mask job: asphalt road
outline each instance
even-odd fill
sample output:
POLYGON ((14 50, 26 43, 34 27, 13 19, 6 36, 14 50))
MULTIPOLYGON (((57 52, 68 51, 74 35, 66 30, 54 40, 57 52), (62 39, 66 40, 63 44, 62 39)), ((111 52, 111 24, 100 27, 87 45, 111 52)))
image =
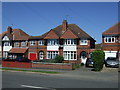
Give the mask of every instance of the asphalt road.
POLYGON ((118 88, 118 72, 114 71, 108 72, 92 72, 88 70, 86 71, 74 70, 76 71, 71 71, 66 73, 53 75, 47 74, 34 73, 18 72, 3 71, 2 76, 2 87, 5 88, 42 88, 46 89, 57 88, 118 88))

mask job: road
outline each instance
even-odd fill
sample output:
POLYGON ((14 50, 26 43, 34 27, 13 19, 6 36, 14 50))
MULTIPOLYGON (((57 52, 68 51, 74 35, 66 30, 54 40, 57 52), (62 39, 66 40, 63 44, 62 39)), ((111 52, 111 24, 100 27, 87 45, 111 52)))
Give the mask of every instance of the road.
POLYGON ((49 88, 47 89, 56 88, 118 88, 118 72, 112 71, 114 72, 98 72, 84 71, 74 70, 76 71, 72 71, 65 73, 53 75, 49 74, 34 73, 18 72, 13 72, 7 71, 3 71, 2 76, 3 81, 2 85, 3 83, 3 88, 45 88, 43 89, 49 88))

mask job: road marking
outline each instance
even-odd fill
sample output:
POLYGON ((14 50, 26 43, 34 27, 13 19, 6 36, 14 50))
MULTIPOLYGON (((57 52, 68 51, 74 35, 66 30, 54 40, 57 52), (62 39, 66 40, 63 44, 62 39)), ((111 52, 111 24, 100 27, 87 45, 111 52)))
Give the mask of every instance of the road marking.
POLYGON ((35 88, 43 89, 52 90, 57 90, 55 89, 43 87, 32 86, 26 85, 21 85, 22 87, 35 88))

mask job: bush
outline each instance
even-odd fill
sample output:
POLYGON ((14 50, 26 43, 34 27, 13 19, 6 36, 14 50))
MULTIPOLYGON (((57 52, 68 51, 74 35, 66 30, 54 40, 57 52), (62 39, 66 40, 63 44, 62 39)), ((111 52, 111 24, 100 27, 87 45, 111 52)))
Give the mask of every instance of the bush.
POLYGON ((92 53, 92 59, 94 63, 94 70, 97 71, 101 71, 103 67, 104 62, 105 54, 102 50, 97 50, 93 52, 92 53))
POLYGON ((63 56, 56 56, 54 62, 55 63, 62 63, 64 59, 63 56))

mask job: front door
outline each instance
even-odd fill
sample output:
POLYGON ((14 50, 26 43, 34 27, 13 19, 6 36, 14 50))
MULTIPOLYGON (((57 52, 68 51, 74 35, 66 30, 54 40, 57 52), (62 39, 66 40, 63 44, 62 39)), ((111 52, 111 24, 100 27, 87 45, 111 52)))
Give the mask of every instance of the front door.
POLYGON ((81 52, 80 56, 81 60, 82 61, 80 62, 85 64, 87 59, 87 54, 84 50, 83 52, 81 52))
POLYGON ((37 54, 35 53, 30 53, 30 60, 36 60, 37 58, 37 54))

